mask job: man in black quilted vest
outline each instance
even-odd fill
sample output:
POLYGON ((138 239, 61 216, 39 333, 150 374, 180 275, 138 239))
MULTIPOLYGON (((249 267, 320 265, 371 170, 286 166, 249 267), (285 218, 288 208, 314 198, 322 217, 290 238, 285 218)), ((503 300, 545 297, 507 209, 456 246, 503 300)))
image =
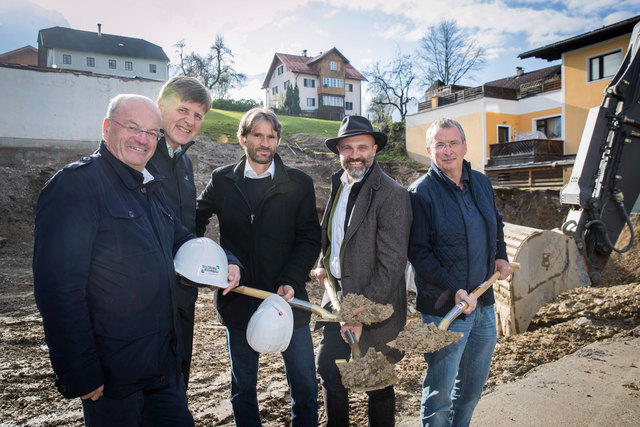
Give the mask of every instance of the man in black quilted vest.
POLYGON ((409 187, 414 219, 411 232, 408 256, 416 272, 417 301, 416 307, 422 314, 422 322, 438 325, 447 312, 463 299, 468 304, 462 314, 448 329, 465 334, 458 342, 425 357, 428 367, 423 382, 421 417, 423 426, 464 426, 469 424, 487 378, 497 337, 493 292, 491 288, 477 299, 470 292, 497 270, 501 273, 501 279, 505 279, 512 271, 507 259, 501 214, 496 209, 493 190, 489 180, 484 174, 473 170, 464 157, 467 147, 464 131, 457 121, 450 119, 440 119, 431 125, 426 134, 427 150, 432 162, 430 170, 409 187))

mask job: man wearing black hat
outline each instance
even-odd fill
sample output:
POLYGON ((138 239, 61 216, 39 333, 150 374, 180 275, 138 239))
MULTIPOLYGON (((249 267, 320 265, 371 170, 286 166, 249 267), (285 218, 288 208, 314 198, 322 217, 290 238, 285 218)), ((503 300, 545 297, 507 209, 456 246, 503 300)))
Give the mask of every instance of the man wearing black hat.
MULTIPOLYGON (((372 125, 365 117, 347 115, 340 125, 338 137, 325 140, 328 148, 340 156, 342 169, 332 176, 332 192, 322 220, 322 254, 318 267, 313 272, 321 285, 325 277, 329 279, 342 296, 351 293, 363 295, 371 301, 393 305, 394 314, 385 321, 371 325, 348 323, 343 326, 333 323, 325 324, 323 338, 318 349, 316 362, 321 381, 328 426, 349 426, 348 392, 342 385, 340 373, 335 363, 335 359, 348 359, 351 350, 344 337, 346 330, 351 330, 358 340, 363 356, 370 347, 383 353, 392 364, 398 362, 404 354, 386 345, 402 330, 406 321, 406 292, 404 282, 404 274, 412 215, 408 192, 399 184, 383 172, 374 158, 375 154, 385 146, 387 139, 385 134, 373 131, 372 125)), ((369 426, 394 426, 395 398, 394 389, 392 385, 379 390, 367 391, 369 426)))

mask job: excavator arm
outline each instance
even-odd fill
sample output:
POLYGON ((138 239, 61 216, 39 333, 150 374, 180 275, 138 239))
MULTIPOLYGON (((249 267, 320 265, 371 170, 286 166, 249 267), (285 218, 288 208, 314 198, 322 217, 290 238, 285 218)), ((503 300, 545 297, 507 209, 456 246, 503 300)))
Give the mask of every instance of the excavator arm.
POLYGON ((605 91, 602 106, 590 109, 569 183, 560 192, 561 203, 572 206, 562 227, 562 232, 573 238, 586 266, 589 278, 593 284, 600 282, 602 271, 612 251, 623 252, 629 249, 633 242, 633 230, 628 216, 640 193, 640 56, 638 52, 640 45, 640 23, 634 27, 627 53, 618 71, 605 91), (615 244, 625 225, 630 228, 631 240, 625 248, 617 248, 615 244))

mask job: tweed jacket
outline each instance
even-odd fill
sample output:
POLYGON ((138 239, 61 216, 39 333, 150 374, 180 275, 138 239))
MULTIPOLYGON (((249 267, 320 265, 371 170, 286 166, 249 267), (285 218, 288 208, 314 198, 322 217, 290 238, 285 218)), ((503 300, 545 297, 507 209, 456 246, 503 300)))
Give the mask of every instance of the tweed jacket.
MULTIPOLYGON (((341 255, 341 283, 343 295, 352 293, 361 294, 374 302, 393 305, 394 313, 388 320, 371 325, 364 325, 359 344, 364 355, 370 346, 385 354, 391 362, 398 362, 403 354, 385 344, 394 339, 405 325, 407 305, 404 273, 407 261, 407 252, 412 216, 409 194, 402 186, 383 172, 378 163, 374 161, 371 170, 361 188, 354 205, 343 240, 341 255)), ((329 217, 340 183, 341 170, 332 176, 332 194, 325 211, 321 226, 322 232, 322 253, 320 264, 331 244, 328 238, 329 217)), ((331 275, 328 266, 320 265, 327 269, 327 275, 331 275)), ((329 301, 326 293, 322 303, 329 301)))

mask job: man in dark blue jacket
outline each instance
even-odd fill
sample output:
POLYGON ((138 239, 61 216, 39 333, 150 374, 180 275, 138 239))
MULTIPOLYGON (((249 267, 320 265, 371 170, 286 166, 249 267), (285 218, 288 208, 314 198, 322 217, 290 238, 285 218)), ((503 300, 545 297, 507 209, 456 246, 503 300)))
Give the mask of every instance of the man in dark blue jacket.
MULTIPOLYGON (((239 162, 216 169, 205 189, 197 199, 196 222, 198 235, 203 235, 210 218, 214 213, 219 221, 221 245, 238 256, 245 268, 245 281, 247 285, 282 295, 287 299, 294 297, 308 300, 305 284, 320 251, 320 227, 316 210, 314 186, 311 178, 299 169, 286 166, 276 152, 280 139, 282 126, 274 113, 266 108, 256 107, 245 114, 240 122, 237 135, 245 154, 239 162)), ((231 370, 231 399, 235 421, 238 426, 261 426, 256 390, 259 356, 247 343, 246 331, 249 320, 260 304, 261 300, 238 294, 223 295, 216 291, 215 302, 221 323, 226 326, 231 370)), ((289 347, 282 353, 287 381, 291 390, 292 426, 316 426, 318 421, 317 384, 312 340, 309 325, 310 313, 294 308, 294 328, 289 347)))
MULTIPOLYGON (((181 244, 194 236, 179 221, 169 206, 161 186, 145 168, 155 149, 160 133, 161 117, 158 108, 150 99, 137 95, 119 95, 111 101, 102 128, 103 140, 97 152, 60 170, 44 187, 38 200, 34 232, 34 293, 42 318, 58 390, 67 398, 82 397, 85 424, 93 426, 193 425, 180 368, 182 356, 177 324, 176 285, 173 256, 181 244)), ((241 273, 237 265, 230 269, 230 285, 236 287, 241 273)))
POLYGON ((425 357, 428 367, 423 383, 421 411, 422 423, 429 426, 468 425, 487 378, 497 337, 494 308, 494 296, 491 288, 477 300, 471 291, 496 271, 500 271, 502 280, 513 272, 507 260, 502 218, 495 206, 493 190, 489 179, 481 173, 473 170, 464 159, 467 149, 464 131, 459 123, 451 119, 442 119, 432 124, 426 134, 427 150, 432 162, 430 170, 409 187, 414 219, 409 242, 409 259, 416 271, 417 308, 422 314, 422 322, 439 324, 443 317, 457 303, 463 300, 468 304, 462 315, 448 329, 465 334, 458 342, 425 357))
MULTIPOLYGON (((205 115, 209 110, 212 102, 210 91, 196 78, 185 76, 176 76, 167 81, 162 87, 157 103, 162 115, 162 135, 150 163, 150 170, 163 178, 161 181, 170 206, 180 221, 190 232, 195 233, 196 190, 192 162, 186 152, 193 145, 205 115)), ((185 384, 188 388, 188 383, 192 354, 195 306, 198 294, 197 288, 180 283, 177 291, 178 311, 184 349, 184 357, 182 368, 185 384)))

